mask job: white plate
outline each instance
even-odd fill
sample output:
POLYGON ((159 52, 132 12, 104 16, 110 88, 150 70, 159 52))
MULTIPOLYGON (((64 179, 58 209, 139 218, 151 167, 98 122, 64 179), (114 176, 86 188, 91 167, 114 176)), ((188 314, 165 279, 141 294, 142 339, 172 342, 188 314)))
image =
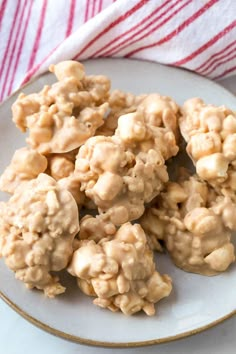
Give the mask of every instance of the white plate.
MULTIPOLYGON (((63 275, 63 283, 68 286, 66 293, 54 299, 46 299, 40 291, 28 291, 21 282, 15 280, 13 273, 7 269, 2 260, 0 262, 0 292, 3 299, 24 317, 40 327, 54 334, 76 341, 95 345, 116 346, 131 346, 144 345, 168 341, 196 333, 212 326, 235 313, 236 309, 236 269, 235 264, 224 274, 213 277, 205 277, 198 275, 186 273, 178 269, 172 264, 167 256, 157 254, 159 272, 170 274, 174 283, 174 289, 171 296, 161 301, 157 307, 157 314, 152 317, 148 317, 143 314, 139 314, 132 317, 126 317, 120 313, 112 313, 107 310, 100 309, 92 304, 92 299, 82 294, 77 287, 74 279, 67 275, 63 275)), ((171 95, 180 105, 187 98, 198 96, 202 97, 206 102, 218 105, 224 104, 236 110, 236 98, 222 87, 210 81, 183 70, 163 66, 153 63, 122 59, 100 59, 85 62, 88 74, 106 74, 112 79, 113 87, 136 93, 145 93, 158 92, 165 95, 171 95)), ((11 121, 11 113, 10 108, 17 95, 14 95, 0 107, 0 173, 9 162, 15 149, 24 145, 24 136, 20 134, 11 121)), ((49 74, 45 74, 22 90, 27 93, 37 91, 45 84, 53 82, 54 78, 49 74)))

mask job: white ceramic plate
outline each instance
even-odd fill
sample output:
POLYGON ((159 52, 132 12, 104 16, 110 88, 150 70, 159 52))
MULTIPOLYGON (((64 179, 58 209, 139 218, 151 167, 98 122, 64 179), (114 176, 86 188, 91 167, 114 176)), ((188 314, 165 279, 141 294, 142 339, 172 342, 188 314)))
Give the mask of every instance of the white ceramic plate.
MULTIPOLYGON (((173 278, 174 288, 171 296, 161 301, 157 307, 157 314, 153 317, 148 317, 143 314, 139 314, 132 317, 126 317, 120 313, 112 313, 107 310, 100 309, 92 304, 92 299, 83 295, 77 287, 74 279, 68 275, 63 275, 63 282, 68 288, 66 293, 54 299, 46 299, 40 291, 28 291, 21 282, 15 280, 13 273, 7 269, 2 260, 0 262, 0 291, 2 298, 23 316, 35 324, 52 333, 75 341, 97 345, 112 346, 131 346, 144 345, 168 341, 196 333, 212 326, 233 315, 236 310, 236 269, 235 264, 224 274, 213 277, 205 277, 198 275, 186 273, 178 269, 172 264, 167 256, 157 254, 158 270, 162 273, 167 273, 173 278)), ((236 98, 222 87, 210 81, 183 70, 162 66, 154 63, 120 59, 100 59, 85 62, 88 74, 106 74, 112 79, 113 88, 117 88, 138 94, 156 92, 171 96, 180 104, 186 99, 195 96, 202 97, 206 102, 218 105, 224 104, 236 110, 236 98)), ((11 121, 11 113, 10 108, 17 95, 14 95, 0 107, 0 173, 6 167, 15 149, 24 145, 24 136, 20 134, 11 121)), ((46 74, 24 88, 24 92, 28 93, 38 91, 44 84, 53 82, 54 78, 50 74, 46 74)), ((5 198, 2 193, 1 198, 5 198)))

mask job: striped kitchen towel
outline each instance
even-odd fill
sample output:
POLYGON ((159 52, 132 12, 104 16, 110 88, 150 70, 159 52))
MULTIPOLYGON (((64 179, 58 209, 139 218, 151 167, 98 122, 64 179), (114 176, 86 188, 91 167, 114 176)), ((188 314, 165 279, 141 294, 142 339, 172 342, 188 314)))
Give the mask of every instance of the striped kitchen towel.
POLYGON ((214 79, 218 79, 236 73, 236 0, 85 0, 0 0, 0 102, 15 90, 36 76, 46 71, 49 65, 65 59, 77 59, 81 60, 98 57, 122 57, 156 61, 165 64, 183 67, 214 79))

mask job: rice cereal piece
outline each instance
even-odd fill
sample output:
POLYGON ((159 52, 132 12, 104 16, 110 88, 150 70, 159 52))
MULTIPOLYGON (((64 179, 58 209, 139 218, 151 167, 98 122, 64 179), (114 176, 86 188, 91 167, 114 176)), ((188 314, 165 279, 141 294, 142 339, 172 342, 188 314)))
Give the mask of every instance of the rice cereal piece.
POLYGON ((137 224, 133 225, 126 223, 118 230, 111 240, 106 238, 102 239, 97 243, 93 240, 84 240, 80 241, 78 249, 74 252, 72 260, 68 268, 69 273, 77 277, 78 284, 82 291, 91 296, 95 296, 94 304, 115 311, 121 310, 126 315, 131 315, 142 310, 148 315, 155 315, 155 309, 154 304, 170 294, 172 288, 170 276, 166 275, 161 276, 155 268, 155 264, 153 259, 153 255, 147 244, 146 238, 141 226, 137 224))
POLYGON ((145 232, 147 240, 149 246, 153 251, 157 251, 162 252, 163 248, 161 243, 164 239, 165 228, 162 220, 159 220, 155 214, 153 208, 146 208, 145 212, 141 218, 140 219, 140 224, 145 232))
POLYGON ((91 215, 85 215, 80 221, 80 231, 78 236, 80 240, 93 240, 98 243, 101 239, 106 238, 113 237, 117 230, 115 226, 115 225, 108 221, 107 222, 103 216, 104 215, 96 215, 98 216, 94 217, 91 215))
POLYGON ((86 197, 84 192, 80 190, 81 188, 81 184, 79 180, 75 174, 72 174, 67 177, 58 180, 58 184, 60 187, 61 188, 66 190, 71 193, 79 208, 83 206, 85 201, 86 197))
POLYGON ((19 188, 10 199, 7 203, 1 203, 0 226, 0 255, 5 258, 5 262, 8 267, 15 272, 15 277, 25 283, 26 287, 43 290, 45 295, 49 297, 53 297, 64 292, 65 288, 61 285, 57 276, 51 274, 51 272, 57 272, 67 267, 72 255, 73 250, 72 246, 74 238, 79 230, 79 222, 77 205, 69 192, 59 187, 55 180, 45 174, 40 174, 37 178, 24 184, 24 188, 19 188))
POLYGON ((60 180, 60 179, 68 177, 74 172, 76 155, 77 155, 78 151, 78 149, 76 149, 66 153, 55 154, 51 154, 47 156, 48 163, 48 167, 46 172, 56 180, 60 180))
POLYGON ((103 125, 97 130, 96 135, 113 136, 118 125, 118 120, 120 116, 128 113, 135 112, 137 108, 142 101, 147 95, 138 95, 136 96, 131 93, 118 90, 113 90, 110 95, 108 102, 110 111, 105 120, 103 125))
POLYGON ((75 166, 73 162, 69 160, 65 157, 58 154, 53 156, 52 156, 49 161, 50 175, 57 181, 63 178, 65 178, 69 176, 74 172, 74 168, 75 166))

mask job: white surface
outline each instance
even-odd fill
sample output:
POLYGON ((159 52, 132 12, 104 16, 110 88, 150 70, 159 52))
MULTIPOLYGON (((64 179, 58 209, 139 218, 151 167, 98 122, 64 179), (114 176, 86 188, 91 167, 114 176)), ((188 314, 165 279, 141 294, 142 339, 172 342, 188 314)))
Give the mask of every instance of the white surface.
MULTIPOLYGON (((0 334, 1 352, 8 354, 14 353, 21 354, 31 352, 35 354, 40 353, 56 353, 60 354, 65 353, 118 353, 122 349, 110 349, 94 348, 71 343, 52 336, 34 327, 16 314, 4 304, 0 300, 0 334)), ((141 352, 152 353, 156 352, 165 353, 193 353, 224 353, 228 354, 235 352, 236 340, 235 336, 236 324, 236 317, 229 320, 213 329, 201 334, 179 341, 147 348, 133 349, 123 349, 122 352, 132 353, 141 352)), ((68 322, 72 322, 72 318, 68 318, 68 322)), ((236 79, 235 81, 235 90, 236 88, 236 79)))

